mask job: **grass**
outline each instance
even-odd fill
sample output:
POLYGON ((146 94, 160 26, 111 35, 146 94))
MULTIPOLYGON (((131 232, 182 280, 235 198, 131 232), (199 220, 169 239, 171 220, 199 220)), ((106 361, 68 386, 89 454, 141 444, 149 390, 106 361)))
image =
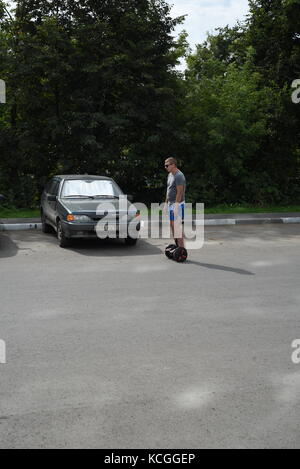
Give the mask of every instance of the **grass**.
POLYGON ((38 218, 40 217, 40 213, 38 209, 34 210, 28 209, 12 209, 8 208, 0 207, 0 218, 38 218))
POLYGON ((215 207, 209 208, 205 208, 205 214, 233 214, 254 213, 270 213, 293 212, 300 212, 300 205, 294 205, 282 206, 280 205, 276 206, 272 205, 260 206, 248 205, 239 205, 235 206, 229 205, 220 205, 215 207))
MULTIPOLYGON (((265 213, 288 212, 300 212, 300 205, 279 206, 261 206, 259 207, 251 205, 239 205, 235 206, 229 205, 220 205, 215 207, 205 208, 205 214, 229 214, 258 213, 265 213)), ((3 207, 0 207, 0 218, 39 218, 40 214, 38 209, 11 209, 3 207)))

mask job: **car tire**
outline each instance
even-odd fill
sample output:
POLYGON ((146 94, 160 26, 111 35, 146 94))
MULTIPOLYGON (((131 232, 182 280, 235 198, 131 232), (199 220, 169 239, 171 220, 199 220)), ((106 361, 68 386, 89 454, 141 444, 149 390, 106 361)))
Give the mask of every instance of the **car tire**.
POLYGON ((127 237, 126 239, 125 237, 125 244, 128 246, 135 246, 137 243, 138 239, 136 238, 127 237))
POLYGON ((70 238, 67 238, 65 235, 61 221, 58 221, 57 224, 57 236, 60 248, 66 248, 70 246, 70 238))
POLYGON ((52 231, 52 229, 50 225, 46 223, 46 218, 44 214, 41 215, 42 227, 42 232, 46 234, 51 233, 52 231))

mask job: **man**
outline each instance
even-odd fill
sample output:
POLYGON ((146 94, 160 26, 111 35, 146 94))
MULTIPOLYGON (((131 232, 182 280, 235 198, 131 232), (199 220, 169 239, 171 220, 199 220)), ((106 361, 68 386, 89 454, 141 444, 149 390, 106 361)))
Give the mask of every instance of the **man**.
POLYGON ((184 219, 185 195, 186 187, 186 180, 184 175, 178 168, 176 159, 172 158, 168 158, 165 162, 165 168, 169 174, 167 184, 166 207, 168 208, 172 233, 178 247, 184 247, 183 231, 182 226, 182 222, 184 219))

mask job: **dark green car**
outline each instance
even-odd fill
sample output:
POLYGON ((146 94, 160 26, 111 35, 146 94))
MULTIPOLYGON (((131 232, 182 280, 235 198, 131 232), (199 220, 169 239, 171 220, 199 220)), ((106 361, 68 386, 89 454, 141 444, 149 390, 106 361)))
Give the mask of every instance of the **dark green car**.
POLYGON ((135 245, 139 235, 140 225, 138 213, 135 208, 130 202, 132 196, 126 196, 113 179, 101 176, 77 175, 59 175, 52 178, 46 186, 42 195, 40 207, 43 233, 47 233, 55 229, 60 247, 68 247, 72 239, 79 238, 124 238, 127 245, 135 245))

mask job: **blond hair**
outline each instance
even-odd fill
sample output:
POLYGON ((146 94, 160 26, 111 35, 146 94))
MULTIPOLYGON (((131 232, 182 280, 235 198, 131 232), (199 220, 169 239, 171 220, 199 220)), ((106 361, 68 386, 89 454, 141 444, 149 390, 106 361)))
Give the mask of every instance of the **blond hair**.
POLYGON ((171 157, 169 158, 165 161, 171 164, 175 164, 173 165, 177 166, 177 160, 175 158, 171 157))

